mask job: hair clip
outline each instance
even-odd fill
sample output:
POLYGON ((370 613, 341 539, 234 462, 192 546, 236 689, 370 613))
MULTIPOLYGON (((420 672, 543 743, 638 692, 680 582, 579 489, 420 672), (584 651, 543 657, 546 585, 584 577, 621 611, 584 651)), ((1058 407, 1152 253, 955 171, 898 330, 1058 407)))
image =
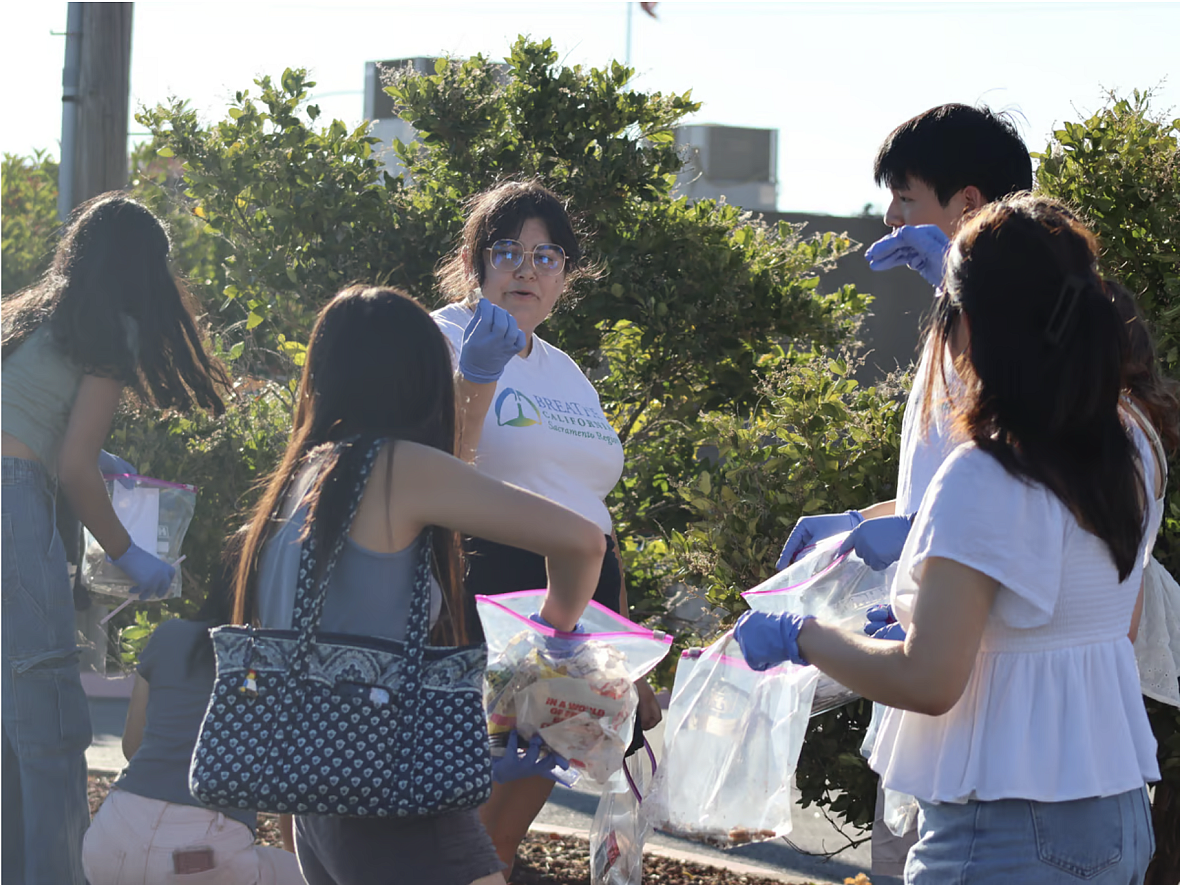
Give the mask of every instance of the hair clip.
POLYGON ((1045 329, 1045 338, 1051 347, 1058 347, 1062 342, 1077 305, 1079 296, 1086 287, 1087 283, 1083 278, 1070 274, 1065 277, 1055 305, 1051 313, 1045 329))

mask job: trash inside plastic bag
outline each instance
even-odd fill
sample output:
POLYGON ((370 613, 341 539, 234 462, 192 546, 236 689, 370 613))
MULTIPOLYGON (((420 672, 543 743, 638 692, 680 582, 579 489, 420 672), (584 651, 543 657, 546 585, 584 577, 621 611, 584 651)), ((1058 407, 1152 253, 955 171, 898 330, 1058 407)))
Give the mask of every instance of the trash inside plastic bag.
POLYGON ((643 798, 648 793, 657 768, 654 752, 644 739, 644 750, 625 760, 622 768, 609 779, 603 791, 589 834, 591 885, 642 885, 643 846, 653 829, 643 809, 643 798))
POLYGON ((638 697, 633 683, 651 670, 668 653, 673 637, 638 625, 592 601, 580 620, 586 632, 574 634, 557 631, 530 620, 528 616, 538 611, 545 596, 544 590, 475 597, 489 652, 484 687, 484 699, 493 756, 501 754, 509 732, 515 729, 525 741, 540 733, 546 747, 571 761, 571 770, 603 785, 620 767, 633 733, 638 697))
MULTIPOLYGON (((182 543, 194 513, 197 491, 194 485, 174 483, 137 475, 121 476, 118 481, 110 475, 104 476, 116 515, 127 530, 132 540, 144 550, 169 563, 180 559, 182 543), (129 479, 134 481, 132 488, 126 488, 123 482, 129 479)), ((135 583, 112 561, 87 529, 84 533, 84 551, 82 567, 82 582, 93 593, 126 599, 135 583)), ((181 596, 181 572, 178 568, 164 599, 181 596)))
POLYGON ((791 833, 792 784, 807 725, 818 674, 815 668, 784 664, 758 673, 747 666, 730 632, 706 649, 685 651, 679 662, 665 726, 663 755, 643 810, 654 827, 670 834, 724 848, 781 837, 791 833))
MULTIPOLYGON (((841 555, 836 552, 849 533, 842 533, 820 542, 784 570, 742 595, 753 610, 774 613, 788 613, 813 616, 826 623, 857 631, 863 629, 867 610, 875 605, 888 603, 896 569, 896 563, 881 571, 874 571, 853 552, 841 555)), ((816 715, 857 700, 859 696, 825 674, 820 674, 811 715, 816 715)))

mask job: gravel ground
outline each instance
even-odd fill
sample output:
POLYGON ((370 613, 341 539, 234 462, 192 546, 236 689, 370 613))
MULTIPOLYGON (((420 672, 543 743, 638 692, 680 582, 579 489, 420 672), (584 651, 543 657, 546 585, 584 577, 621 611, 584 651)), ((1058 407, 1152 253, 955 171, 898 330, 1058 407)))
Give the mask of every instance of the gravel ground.
MULTIPOLYGON (((589 885, 589 856, 587 840, 573 837, 531 832, 526 838, 520 849, 510 885, 589 885)), ((783 880, 736 873, 722 868, 647 854, 644 860, 644 885, 778 885, 784 885, 783 880)), ((107 793, 113 777, 90 774, 88 788, 91 814, 96 813, 107 793)), ((257 834, 259 843, 274 846, 281 846, 276 815, 261 814, 257 834)), ((868 878, 861 874, 854 879, 845 879, 846 885, 872 885, 868 878)), ((790 885, 807 885, 801 881, 790 885)))

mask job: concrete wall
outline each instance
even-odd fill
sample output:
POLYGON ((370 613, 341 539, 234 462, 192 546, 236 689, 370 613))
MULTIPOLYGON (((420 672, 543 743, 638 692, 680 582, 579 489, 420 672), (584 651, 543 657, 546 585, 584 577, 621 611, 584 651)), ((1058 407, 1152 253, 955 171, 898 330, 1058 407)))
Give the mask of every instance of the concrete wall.
POLYGON ((872 294, 875 299, 860 333, 867 354, 865 366, 856 375, 861 383, 870 384, 899 366, 904 368, 916 360, 919 333, 932 301, 932 289, 916 272, 904 267, 881 272, 872 272, 864 258, 864 249, 889 231, 879 216, 847 217, 794 213, 762 212, 766 222, 805 223, 804 235, 827 232, 846 234, 862 245, 859 249, 842 259, 833 270, 821 275, 820 292, 831 292, 847 284, 854 284, 858 291, 872 294))

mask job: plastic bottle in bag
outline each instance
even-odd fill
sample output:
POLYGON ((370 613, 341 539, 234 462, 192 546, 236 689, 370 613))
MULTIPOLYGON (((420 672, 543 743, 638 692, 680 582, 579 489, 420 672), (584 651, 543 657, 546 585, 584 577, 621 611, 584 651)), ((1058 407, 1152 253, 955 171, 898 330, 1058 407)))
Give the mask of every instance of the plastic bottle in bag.
POLYGON ((809 716, 818 675, 816 668, 785 664, 760 672, 752 670, 745 662, 730 632, 705 650, 686 650, 679 662, 665 726, 663 755, 644 809, 654 826, 671 834, 724 848, 781 837, 791 833, 791 787, 809 716))
POLYGON ((657 767, 654 753, 645 740, 644 750, 625 760, 622 766, 608 781, 603 791, 589 834, 591 885, 642 885, 643 848, 652 829, 643 807, 644 796, 649 792, 657 767))

